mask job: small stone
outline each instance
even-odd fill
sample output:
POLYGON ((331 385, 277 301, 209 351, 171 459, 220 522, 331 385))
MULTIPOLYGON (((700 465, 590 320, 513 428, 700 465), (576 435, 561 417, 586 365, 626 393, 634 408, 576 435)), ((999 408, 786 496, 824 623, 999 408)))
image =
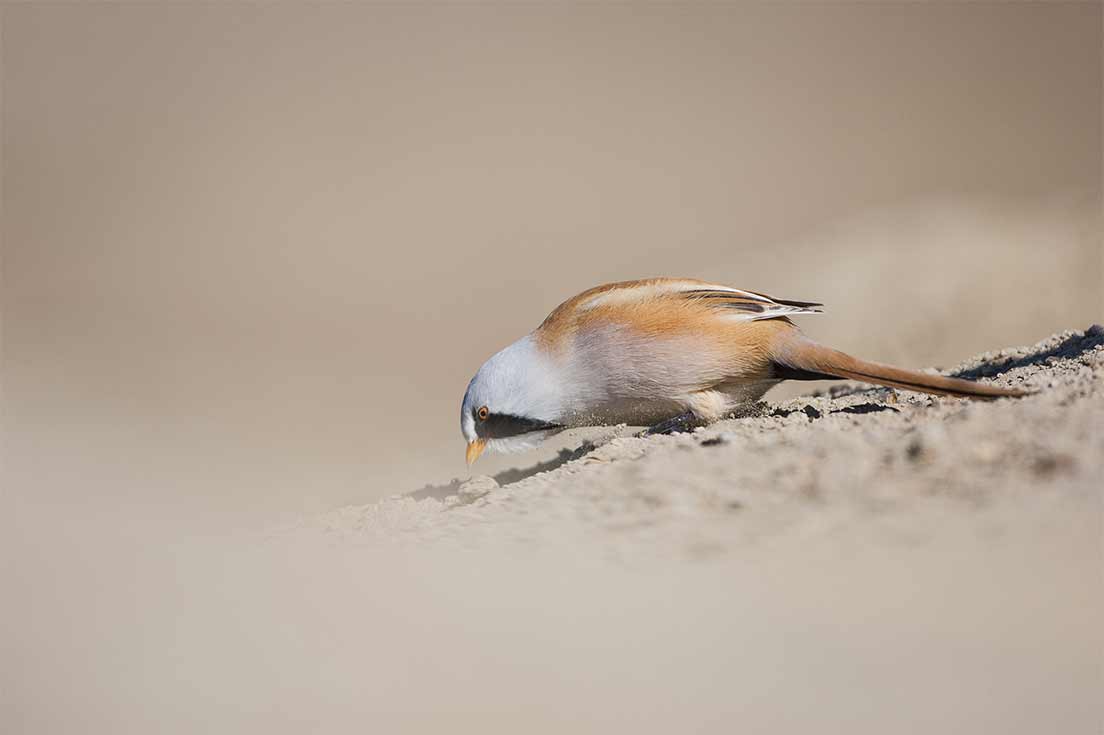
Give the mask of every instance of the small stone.
POLYGON ((458 490, 458 495, 461 500, 465 502, 471 502, 499 488, 497 481, 492 477, 484 475, 480 475, 472 478, 461 484, 458 490))

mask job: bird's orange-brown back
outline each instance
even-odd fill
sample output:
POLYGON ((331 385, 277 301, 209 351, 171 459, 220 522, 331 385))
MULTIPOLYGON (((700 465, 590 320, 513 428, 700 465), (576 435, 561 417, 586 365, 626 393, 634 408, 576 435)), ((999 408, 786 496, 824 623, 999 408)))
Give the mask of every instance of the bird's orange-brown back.
POLYGON ((764 295, 691 279, 657 278, 606 284, 589 289, 560 304, 533 334, 539 344, 554 355, 566 350, 576 335, 610 329, 621 330, 642 340, 660 343, 676 340, 687 346, 686 360, 703 360, 703 375, 715 376, 721 374, 732 379, 764 379, 769 373, 772 348, 781 335, 797 329, 786 315, 813 312, 817 304, 776 300, 764 295))

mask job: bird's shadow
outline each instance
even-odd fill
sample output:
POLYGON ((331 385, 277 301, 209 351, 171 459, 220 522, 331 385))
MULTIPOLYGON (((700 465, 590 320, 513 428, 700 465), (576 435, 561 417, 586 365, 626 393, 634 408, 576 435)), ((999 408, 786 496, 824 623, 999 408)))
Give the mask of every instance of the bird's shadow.
MULTIPOLYGON (((583 457, 595 449, 596 445, 589 441, 584 441, 577 449, 561 449, 557 456, 549 460, 524 468, 512 468, 504 470, 494 475, 493 479, 501 486, 512 484, 544 472, 552 471, 570 462, 583 457)), ((457 478, 443 485, 427 485, 422 488, 406 494, 406 496, 415 500, 421 500, 429 498, 441 500, 458 494, 460 486, 465 481, 457 478)))

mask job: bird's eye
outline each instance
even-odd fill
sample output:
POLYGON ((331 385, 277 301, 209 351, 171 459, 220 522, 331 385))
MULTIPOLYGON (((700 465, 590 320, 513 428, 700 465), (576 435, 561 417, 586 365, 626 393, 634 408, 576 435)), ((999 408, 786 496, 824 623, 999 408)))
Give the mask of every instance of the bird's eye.
POLYGON ((481 406, 477 412, 477 416, 480 421, 484 421, 488 418, 489 414, 489 409, 485 406, 481 406))

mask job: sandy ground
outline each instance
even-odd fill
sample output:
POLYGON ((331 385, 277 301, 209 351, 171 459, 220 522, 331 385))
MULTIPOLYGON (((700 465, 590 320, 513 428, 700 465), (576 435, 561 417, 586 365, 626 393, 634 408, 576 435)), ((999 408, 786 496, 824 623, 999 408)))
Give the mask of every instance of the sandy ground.
POLYGON ((719 423, 689 435, 640 439, 624 428, 595 431, 583 447, 548 465, 434 487, 328 513, 258 536, 186 539, 118 520, 99 526, 16 512, 5 530, 8 606, 0 622, 6 643, 2 715, 5 732, 638 732, 1099 733, 1104 722, 1104 602, 1102 512, 1104 450, 1104 328, 1056 334, 1038 345, 981 355, 954 372, 1038 390, 1028 399, 975 403, 842 385, 830 393, 764 406, 759 416, 719 423))
POLYGON ((322 599, 347 599, 349 581, 325 581, 336 557, 394 590, 394 559, 403 558, 401 589, 425 604, 395 609, 352 604, 379 624, 387 653, 369 699, 339 710, 409 729, 597 731, 620 728, 643 732, 1099 732, 1104 724, 1104 602, 1102 512, 1104 457, 1104 328, 1061 333, 1033 346, 983 354, 954 368, 953 373, 1038 391, 1027 399, 979 403, 843 384, 824 394, 763 406, 759 416, 722 422, 688 435, 640 439, 625 427, 592 432, 580 448, 544 465, 430 487, 368 505, 343 508, 273 534, 268 543, 302 565, 320 558, 328 574, 307 573, 322 599), (388 675, 397 670, 412 677, 414 692, 388 675))

